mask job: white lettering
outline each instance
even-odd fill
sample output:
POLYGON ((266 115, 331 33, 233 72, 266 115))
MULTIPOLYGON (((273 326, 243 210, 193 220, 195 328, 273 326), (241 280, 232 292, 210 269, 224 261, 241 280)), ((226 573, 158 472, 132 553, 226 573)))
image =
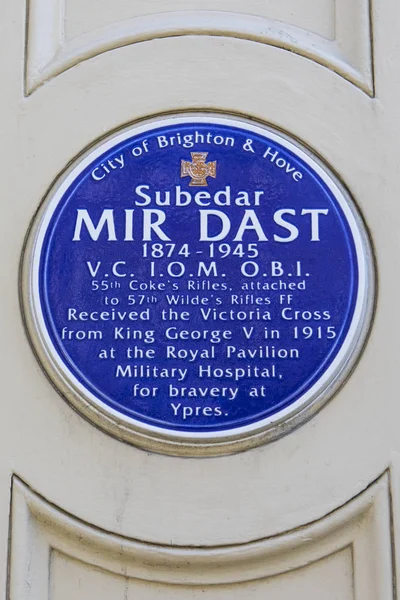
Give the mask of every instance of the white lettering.
POLYGON ((80 239, 82 226, 84 223, 92 240, 97 241, 104 226, 107 225, 108 241, 116 241, 115 225, 114 222, 113 209, 104 209, 98 222, 97 226, 95 226, 87 210, 85 209, 77 209, 77 216, 74 234, 73 241, 80 241, 80 239))

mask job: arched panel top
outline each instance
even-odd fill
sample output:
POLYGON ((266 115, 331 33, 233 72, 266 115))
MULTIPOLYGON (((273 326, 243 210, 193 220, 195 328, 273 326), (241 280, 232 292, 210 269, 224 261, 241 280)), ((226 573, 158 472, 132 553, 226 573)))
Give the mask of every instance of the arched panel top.
MULTIPOLYGON (((122 583, 126 591, 125 598, 148 597, 146 592, 154 586, 162 586, 164 598, 197 597, 194 592, 200 586, 205 598, 217 598, 222 600, 242 589, 245 598, 249 591, 242 584, 250 582, 261 590, 254 597, 265 597, 265 585, 271 584, 272 578, 280 577, 276 598, 293 597, 293 588, 285 595, 286 585, 297 572, 300 578, 294 581, 294 588, 303 580, 307 585, 307 596, 313 589, 312 582, 329 578, 342 579, 342 584, 329 598, 337 597, 367 600, 392 597, 392 543, 390 525, 390 483, 388 475, 384 475, 357 497, 323 519, 275 537, 232 546, 202 547, 160 546, 120 536, 104 530, 100 530, 69 515, 44 499, 15 477, 13 481, 9 581, 10 597, 20 600, 50 599, 72 597, 75 590, 72 584, 70 595, 58 595, 65 582, 82 581, 88 581, 86 590, 90 595, 105 582, 109 588, 109 596, 118 597, 122 583), (337 557, 343 559, 337 565, 337 557), (317 567, 310 573, 307 569, 317 567)), ((80 592, 78 598, 88 597, 80 592)))
POLYGON ((39 87, 75 65, 108 51, 128 45, 159 38, 193 35, 221 36, 248 40, 281 48, 305 57, 328 68, 372 96, 374 92, 370 8, 370 0, 359 0, 350 3, 346 0, 303 0, 274 3, 269 0, 248 0, 245 13, 242 4, 236 0, 208 0, 204 2, 175 0, 167 3, 161 0, 150 3, 139 0, 129 3, 125 0, 115 0, 110 8, 109 3, 92 0, 82 3, 74 0, 28 0, 25 94, 29 95, 39 87))

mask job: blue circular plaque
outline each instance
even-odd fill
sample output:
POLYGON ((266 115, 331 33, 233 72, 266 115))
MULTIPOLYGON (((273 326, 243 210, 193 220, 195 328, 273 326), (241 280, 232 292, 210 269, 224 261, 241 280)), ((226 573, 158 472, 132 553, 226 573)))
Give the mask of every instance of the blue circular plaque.
POLYGON ((373 292, 372 258, 364 228, 349 195, 325 165, 295 141, 277 131, 237 118, 202 114, 167 117, 134 125, 103 140, 76 160, 48 194, 35 221, 25 253, 23 286, 24 308, 29 333, 43 367, 62 394, 89 419, 120 438, 150 449, 179 454, 216 454, 239 450, 276 438, 313 414, 339 387, 349 373, 363 345, 370 321, 373 292))

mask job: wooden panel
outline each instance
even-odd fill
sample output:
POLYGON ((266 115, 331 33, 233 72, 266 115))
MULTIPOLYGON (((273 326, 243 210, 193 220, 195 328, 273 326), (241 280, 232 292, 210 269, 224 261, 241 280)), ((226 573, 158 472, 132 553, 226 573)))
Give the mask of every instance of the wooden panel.
POLYGON ((217 0, 151 0, 116 0, 111 3, 106 0, 88 0, 84 3, 79 0, 65 0, 65 30, 66 38, 70 39, 96 29, 135 17, 182 11, 227 11, 231 13, 239 13, 257 16, 280 21, 289 25, 293 25, 329 39, 335 39, 335 0, 276 0, 217 0))
POLYGON ((358 497, 323 519, 282 535, 251 543, 228 546, 196 548, 148 544, 97 529, 61 511, 40 497, 19 480, 14 478, 12 500, 10 591, 12 600, 85 600, 91 596, 99 600, 122 597, 126 600, 162 598, 168 600, 189 598, 210 600, 245 599, 250 596, 260 600, 270 593, 277 600, 288 600, 294 597, 316 597, 324 589, 324 600, 373 600, 392 597, 392 552, 389 478, 386 474, 358 497))
POLYGON ((323 589, 323 600, 353 600, 352 553, 350 547, 310 565, 276 577, 229 585, 198 586, 182 585, 172 585, 129 578, 122 575, 118 576, 75 560, 58 552, 52 555, 50 591, 49 598, 53 600, 87 600, 92 597, 101 600, 117 599, 132 600, 204 600, 263 600, 270 597, 276 600, 293 600, 293 598, 318 598, 323 589))
POLYGON ((146 0, 106 2, 67 0, 28 0, 29 4, 27 29, 28 33, 26 60, 26 94, 30 94, 38 87, 59 74, 81 62, 104 52, 120 47, 157 38, 191 35, 204 35, 234 37, 276 46, 311 59, 337 73, 373 96, 372 47, 369 0, 319 0, 287 0, 283 2, 252 0, 245 5, 238 0, 191 0, 155 1, 150 4, 146 0))

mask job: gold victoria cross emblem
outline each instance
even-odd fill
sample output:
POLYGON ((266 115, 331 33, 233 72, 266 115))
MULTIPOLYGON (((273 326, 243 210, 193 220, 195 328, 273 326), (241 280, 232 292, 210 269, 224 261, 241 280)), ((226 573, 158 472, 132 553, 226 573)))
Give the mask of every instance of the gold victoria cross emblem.
POLYGON ((181 177, 186 177, 188 176, 192 178, 189 184, 190 186, 203 187, 208 186, 207 177, 216 177, 216 170, 217 162, 215 161, 207 163, 205 162, 208 154, 207 152, 191 152, 192 162, 181 160, 181 177))

